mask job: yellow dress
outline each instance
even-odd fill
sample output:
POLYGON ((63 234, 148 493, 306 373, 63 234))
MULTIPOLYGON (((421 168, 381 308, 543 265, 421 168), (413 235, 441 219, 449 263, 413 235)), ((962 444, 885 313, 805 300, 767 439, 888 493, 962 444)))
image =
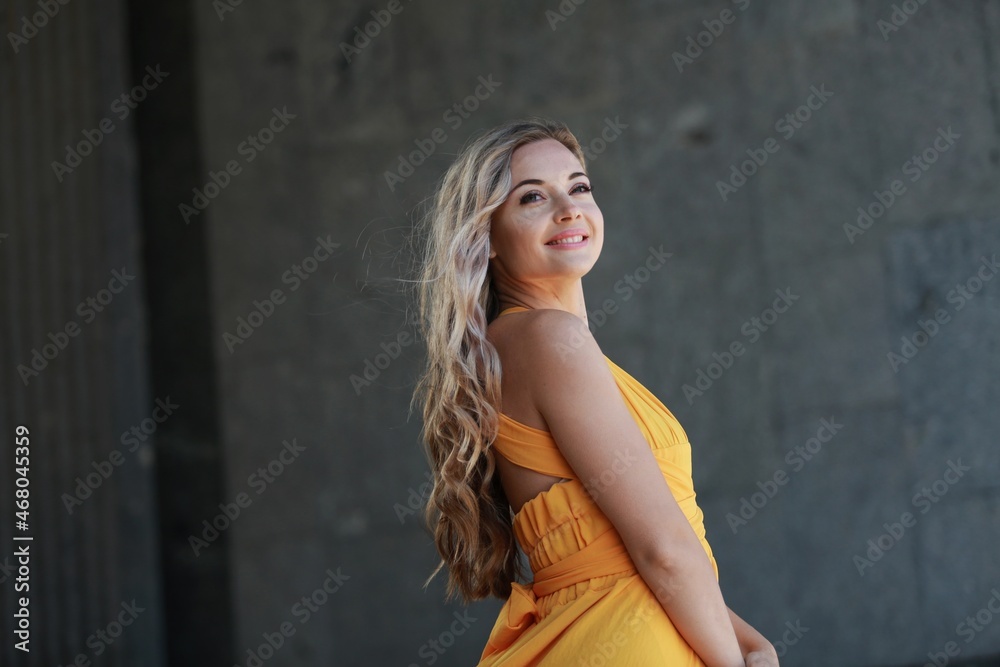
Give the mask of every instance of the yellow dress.
MULTIPOLYGON (((635 568, 615 528, 586 491, 584 485, 560 453, 549 432, 522 424, 501 413, 498 435, 493 446, 507 458, 520 466, 565 479, 526 502, 514 517, 513 527, 518 543, 527 556, 534 580, 525 585, 512 581, 512 593, 500 611, 480 659, 479 666, 519 667, 540 665, 566 667, 609 665, 676 667, 705 665, 676 629, 655 596, 635 568)), ((645 387, 605 356, 625 401, 652 450, 669 487, 704 548, 718 579, 718 567, 706 538, 702 512, 696 503, 691 464, 691 448, 686 433, 671 412, 645 387)), ((501 312, 501 316, 509 312, 530 309, 516 305, 501 312)))

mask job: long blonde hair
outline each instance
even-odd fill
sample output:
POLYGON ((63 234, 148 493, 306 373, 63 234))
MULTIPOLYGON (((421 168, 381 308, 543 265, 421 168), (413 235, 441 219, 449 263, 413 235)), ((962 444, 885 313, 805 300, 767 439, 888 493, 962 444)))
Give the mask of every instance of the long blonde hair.
POLYGON ((511 156, 517 147, 539 140, 556 139, 573 152, 585 168, 585 157, 578 141, 564 124, 541 118, 515 120, 485 132, 465 145, 441 180, 429 212, 423 219, 425 243, 417 282, 418 329, 427 346, 426 366, 415 387, 410 406, 422 399, 423 426, 421 436, 431 468, 434 483, 423 515, 442 560, 424 583, 424 588, 446 564, 449 571, 446 601, 460 594, 466 603, 490 596, 509 597, 512 581, 521 581, 522 567, 513 530, 511 508, 500 483, 491 446, 496 437, 499 423, 501 365, 495 347, 486 340, 487 323, 499 314, 499 304, 489 269, 489 236, 492 214, 507 198, 512 187, 511 156))

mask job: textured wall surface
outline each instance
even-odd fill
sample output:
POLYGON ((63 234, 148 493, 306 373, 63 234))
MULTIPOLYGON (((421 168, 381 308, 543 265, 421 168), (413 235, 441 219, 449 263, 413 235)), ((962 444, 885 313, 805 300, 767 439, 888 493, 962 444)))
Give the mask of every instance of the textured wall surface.
POLYGON ((136 192, 136 164, 131 112, 122 116, 109 105, 130 89, 126 19, 121 3, 50 3, 46 12, 33 2, 5 2, 0 59, 0 438, 0 604, 2 608, 0 664, 50 666, 68 664, 164 666, 163 614, 159 576, 153 446, 147 431, 154 423, 150 415, 164 416, 149 391, 144 347, 147 333, 136 192), (27 453, 15 447, 18 426, 28 430, 27 453), (26 619, 28 635, 14 635, 26 619), (15 507, 15 499, 28 500, 28 506, 15 507))
MULTIPOLYGON (((727 603, 778 646, 782 665, 996 664, 1000 649, 1000 455, 997 448, 1000 342, 1000 1, 708 1, 374 2, 130 4, 130 25, 113 10, 97 20, 85 0, 72 0, 22 55, 3 43, 0 260, 5 438, 26 414, 59 450, 37 483, 50 505, 47 549, 66 549, 45 604, 64 599, 48 656, 63 662, 130 589, 156 600, 144 626, 99 664, 220 665, 470 665, 478 659, 502 601, 444 604, 444 575, 421 588, 438 559, 417 507, 426 498, 428 469, 408 402, 423 359, 401 283, 411 260, 403 246, 419 207, 468 137, 511 118, 543 114, 567 122, 588 151, 588 168, 605 221, 604 253, 584 283, 593 331, 605 353, 654 392, 679 419, 692 441, 695 482, 727 603), (86 347, 55 361, 38 389, 23 390, 12 368, 142 241, 139 288, 85 333, 86 347), (156 449, 70 524, 55 496, 168 393, 183 407, 155 436, 156 449), (48 163, 155 62, 174 74, 138 108, 137 134, 114 134, 68 185, 55 186, 48 163), (154 561, 151 478, 156 473, 162 564, 154 561), (662 269, 640 272, 652 251, 672 253, 662 269), (127 76, 115 45, 131 38, 127 76)), ((8 553, 11 474, 0 475, 0 560, 8 553)), ((36 7, 21 1, 6 16, 5 35, 36 7)), ((0 578, 5 614, 12 609, 8 582, 0 578)))
POLYGON ((947 296, 1000 250, 1000 2, 910 3, 895 16, 893 2, 837 2, 778 2, 403 4, 362 48, 344 49, 383 6, 304 2, 280 10, 244 5, 224 15, 199 11, 205 170, 236 160, 242 170, 213 202, 202 220, 212 237, 216 324, 231 497, 292 438, 306 447, 233 526, 239 653, 288 620, 297 632, 272 664, 417 664, 469 665, 478 657, 500 602, 484 602, 468 609, 475 621, 454 636, 451 623, 462 607, 442 605, 440 579, 425 593, 419 586, 437 559, 417 516, 396 512, 425 481, 426 465, 416 440, 419 424, 405 412, 422 347, 405 344, 369 384, 351 382, 408 328, 398 290, 398 249, 415 209, 468 135, 509 118, 536 113, 566 120, 591 151, 590 170, 606 222, 605 255, 584 282, 591 311, 610 298, 619 306, 595 332, 604 350, 657 394, 679 418, 693 442, 696 482, 728 603, 778 645, 784 665, 919 664, 954 640, 962 658, 1000 653, 1000 623, 986 624, 968 640, 957 625, 983 608, 1000 582, 996 430, 999 280, 987 280, 960 310, 947 296), (223 337, 276 288, 287 299, 231 352, 223 337), (269 123, 275 108, 295 115, 251 163, 238 146, 269 123), (660 245, 674 256, 635 291, 614 289, 660 245), (301 625, 294 608, 332 573, 344 575, 337 591, 301 625), (313 254, 319 237, 341 244, 301 282, 283 280, 283 273, 313 254), (890 361, 940 308, 949 316, 911 359, 890 361), (727 369, 711 366, 736 340, 746 347, 727 369), (776 292, 784 292, 792 305, 772 319, 776 292), (446 140, 427 144, 438 127, 446 140), (466 114, 448 110, 468 99, 466 114))

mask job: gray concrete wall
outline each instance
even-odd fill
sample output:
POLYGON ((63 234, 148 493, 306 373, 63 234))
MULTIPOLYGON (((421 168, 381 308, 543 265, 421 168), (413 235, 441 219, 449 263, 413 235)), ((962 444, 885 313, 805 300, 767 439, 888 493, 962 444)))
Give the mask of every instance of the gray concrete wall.
MULTIPOLYGON (((49 86, 9 108, 7 90, 23 93, 53 63, 4 55, 4 145, 0 249, 5 313, 18 325, 0 333, 21 354, 137 242, 131 214, 137 172, 141 178, 148 308, 132 301, 88 335, 89 354, 50 370, 46 394, 15 393, 2 419, 95 411, 107 420, 92 446, 54 456, 60 480, 117 444, 112 440, 167 388, 186 410, 158 439, 167 643, 183 664, 215 664, 229 651, 237 664, 296 665, 467 665, 477 660, 502 601, 443 605, 443 577, 421 590, 438 557, 418 515, 398 511, 423 493, 427 466, 407 404, 422 360, 399 280, 409 264, 402 246, 417 208, 468 136, 508 119, 537 113, 566 121, 592 153, 589 168, 606 221, 605 253, 584 282, 596 335, 604 351, 664 401, 691 435, 696 483, 727 603, 779 646, 783 665, 916 665, 950 650, 949 662, 1000 655, 1000 622, 986 604, 1000 587, 997 427, 1000 285, 988 264, 1000 247, 1000 2, 953 2, 700 2, 402 3, 367 41, 345 48, 389 4, 221 2, 163 12, 162 36, 152 10, 135 9, 131 73, 161 59, 180 73, 141 109, 139 166, 124 143, 80 173, 80 185, 55 191, 59 214, 38 217, 48 157, 125 86, 110 52, 122 25, 65 7, 87 30, 70 33, 83 78, 71 80, 82 108, 56 105, 49 86), (386 178, 439 128, 447 138, 411 172, 386 178), (15 285, 41 277, 48 300, 30 308, 15 285), (638 272, 653 245, 673 255, 649 277, 638 272), (47 110, 54 137, 26 121, 34 107, 47 110), (44 247, 28 221, 38 218, 61 239, 44 247), (148 363, 134 356, 146 317, 151 325, 148 363), (448 628, 464 611, 474 620, 457 636, 448 628), (88 383, 88 363, 117 373, 88 383), (632 275, 642 283, 630 292, 619 283, 632 275), (858 224, 859 207, 875 216, 858 224)), ((100 619, 131 584, 156 592, 160 577, 150 558, 102 588, 78 571, 63 572, 67 600, 88 600, 48 626, 62 633, 55 659, 72 659, 72 638, 100 619)), ((148 555, 150 469, 120 482, 141 501, 121 532, 148 555)), ((113 536, 112 512, 133 507, 110 494, 94 523, 113 536)), ((100 555, 109 569, 122 562, 111 539, 80 545, 100 555)), ((61 28, 56 21, 31 47, 56 54, 61 28)), ((150 652, 160 646, 160 620, 145 630, 150 652)), ((66 434, 86 434, 93 424, 68 422, 66 434)), ((46 441, 62 441, 54 421, 46 441)))
POLYGON ((19 1, 4 3, 0 52, 0 436, 0 603, 2 609, 0 665, 138 665, 157 667, 166 664, 159 560, 152 416, 165 417, 149 390, 144 299, 145 279, 142 265, 133 113, 120 114, 112 102, 136 86, 128 70, 127 20, 122 2, 38 3, 19 1), (28 620, 27 635, 14 634, 28 620))
POLYGON ((996 417, 1000 280, 988 281, 961 309, 948 295, 1000 249, 1000 3, 923 3, 904 21, 889 2, 779 2, 582 3, 554 19, 558 3, 407 3, 349 62, 341 47, 383 6, 309 2, 282 9, 243 5, 220 18, 207 7, 199 11, 205 168, 219 170, 230 159, 242 169, 199 221, 210 235, 230 496, 248 488, 248 476, 280 455, 284 439, 306 447, 233 526, 239 655, 287 621, 296 631, 270 664, 470 664, 478 657, 501 603, 488 601, 469 608, 475 621, 461 636, 447 636, 458 605, 442 605, 442 586, 419 587, 437 559, 418 518, 393 511, 424 483, 426 468, 406 406, 421 356, 420 344, 406 346, 372 383, 356 389, 351 380, 408 326, 395 280, 402 270, 396 256, 415 209, 468 135, 509 118, 535 113, 564 119, 595 154, 590 169, 608 229, 604 256, 584 282, 591 311, 612 298, 619 309, 595 332, 604 350, 673 409, 693 440, 696 483, 728 603, 779 646, 783 665, 920 664, 953 641, 961 659, 1000 653, 1000 622, 969 634, 958 625, 984 607, 1000 580, 996 557, 1000 524, 996 417), (222 337, 276 288, 288 299, 231 353, 222 337), (253 162, 244 162, 238 144, 268 123, 274 107, 296 115, 253 162), (409 177, 390 186, 384 175, 439 126, 448 137, 409 177), (887 356, 940 310, 947 318, 912 359, 894 369, 887 356), (642 265, 651 244, 674 255, 627 299, 614 285, 642 265), (281 275, 314 252, 319 236, 341 244, 297 289, 281 275), (321 587, 330 572, 344 574, 337 591, 307 619, 295 615, 297 601, 321 587), (501 82, 466 118, 449 124, 444 112, 475 92, 481 77, 501 82), (895 181, 894 202, 865 229, 846 226, 895 181), (748 158, 748 149, 768 159, 723 197, 717 184, 748 158), (709 365, 739 340, 746 351, 719 375, 709 365), (901 536, 881 538, 884 555, 868 548, 909 511, 901 536), (793 305, 770 321, 777 290, 790 290, 793 305), (608 118, 625 126, 606 146, 597 141, 608 118), (705 46, 685 63, 674 56, 700 35, 705 46), (705 25, 727 11, 721 34, 708 38, 705 25), (696 395, 699 371, 718 375, 696 395), (959 478, 947 472, 951 460, 969 468, 959 478), (451 647, 437 655, 427 642, 438 639, 451 647), (925 487, 941 501, 913 499, 925 487), (926 169, 907 162, 926 151, 926 169))

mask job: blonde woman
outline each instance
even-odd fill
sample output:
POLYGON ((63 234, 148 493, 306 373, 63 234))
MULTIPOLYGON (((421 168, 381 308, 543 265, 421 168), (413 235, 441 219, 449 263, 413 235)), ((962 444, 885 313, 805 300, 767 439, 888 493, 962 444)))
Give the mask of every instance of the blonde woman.
POLYGON ((444 175, 426 223, 425 250, 418 287, 419 321, 429 356, 412 398, 422 399, 423 437, 434 481, 425 516, 442 560, 424 586, 444 567, 448 568, 447 599, 460 594, 465 602, 493 596, 506 600, 482 653, 479 665, 584 665, 601 655, 600 664, 728 667, 778 664, 773 645, 725 605, 691 479, 691 450, 686 434, 671 412, 641 384, 602 353, 588 326, 582 280, 600 257, 605 229, 579 142, 563 124, 542 119, 514 121, 486 132, 467 145, 444 175), (523 582, 518 546, 525 552, 534 579, 523 582))

